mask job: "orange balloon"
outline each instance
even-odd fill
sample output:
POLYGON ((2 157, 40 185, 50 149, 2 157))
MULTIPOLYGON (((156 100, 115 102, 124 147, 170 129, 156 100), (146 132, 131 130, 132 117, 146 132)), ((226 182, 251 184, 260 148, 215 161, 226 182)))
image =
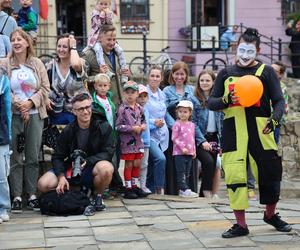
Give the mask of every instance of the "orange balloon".
POLYGON ((235 95, 239 97, 239 103, 244 107, 249 107, 257 103, 260 99, 263 93, 263 85, 260 79, 257 77, 253 75, 246 75, 238 79, 234 87, 235 91, 235 95))

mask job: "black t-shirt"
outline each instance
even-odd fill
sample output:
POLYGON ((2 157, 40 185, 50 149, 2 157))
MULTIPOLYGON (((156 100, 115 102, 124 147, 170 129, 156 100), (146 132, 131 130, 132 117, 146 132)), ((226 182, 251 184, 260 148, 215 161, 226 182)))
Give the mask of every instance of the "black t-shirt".
MULTIPOLYGON (((250 107, 246 109, 256 109, 262 117, 271 117, 271 103, 272 101, 273 112, 272 117, 279 122, 284 112, 284 100, 279 80, 275 72, 271 66, 266 65, 262 73, 259 77, 263 84, 264 89, 262 97, 260 101, 260 106, 258 111, 256 107, 250 107)), ((208 108, 215 111, 224 109, 228 107, 228 105, 224 104, 222 100, 224 93, 224 84, 225 80, 231 76, 240 77, 246 75, 255 75, 256 71, 262 65, 259 63, 252 67, 240 67, 236 65, 230 66, 224 69, 219 72, 215 81, 213 89, 210 97, 208 101, 208 108)))
POLYGON ((88 141, 89 135, 89 128, 85 129, 79 128, 77 136, 77 145, 78 149, 80 149, 86 152, 87 150, 88 141))

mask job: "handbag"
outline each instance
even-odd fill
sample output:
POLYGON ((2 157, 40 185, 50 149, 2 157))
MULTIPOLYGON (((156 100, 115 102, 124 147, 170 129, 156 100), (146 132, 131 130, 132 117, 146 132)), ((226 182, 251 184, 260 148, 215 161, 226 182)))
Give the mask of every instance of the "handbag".
POLYGON ((84 210, 90 203, 89 198, 82 192, 74 190, 67 190, 62 194, 57 194, 56 189, 48 192, 41 195, 39 199, 40 209, 41 213, 47 215, 58 216, 79 215, 83 214, 84 210))

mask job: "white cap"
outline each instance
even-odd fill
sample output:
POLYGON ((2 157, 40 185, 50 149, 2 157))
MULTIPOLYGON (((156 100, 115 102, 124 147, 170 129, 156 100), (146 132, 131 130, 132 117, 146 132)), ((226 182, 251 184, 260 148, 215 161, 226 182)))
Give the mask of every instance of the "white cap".
POLYGON ((178 103, 177 107, 182 107, 191 108, 193 111, 193 103, 190 101, 186 100, 182 100, 178 103))
POLYGON ((146 93, 148 93, 147 87, 145 85, 141 84, 137 85, 139 86, 139 94, 146 93))

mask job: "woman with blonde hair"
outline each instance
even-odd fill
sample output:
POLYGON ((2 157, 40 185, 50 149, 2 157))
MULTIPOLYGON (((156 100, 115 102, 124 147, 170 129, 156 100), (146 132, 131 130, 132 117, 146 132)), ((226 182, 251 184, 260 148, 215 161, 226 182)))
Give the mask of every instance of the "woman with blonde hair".
POLYGON ((11 82, 12 102, 12 152, 11 159, 10 186, 13 199, 11 211, 20 213, 22 210, 22 200, 21 196, 23 192, 22 188, 23 184, 23 170, 24 176, 25 190, 28 196, 28 200, 27 204, 28 208, 35 210, 39 209, 38 200, 36 196, 37 182, 39 171, 39 166, 38 157, 41 145, 44 120, 47 116, 46 107, 48 101, 49 87, 49 82, 44 64, 35 56, 31 39, 22 29, 17 29, 11 33, 10 39, 12 47, 12 52, 11 57, 0 60, 0 65, 3 66, 8 73, 11 82), (25 154, 25 163, 23 166, 23 150, 25 154))

